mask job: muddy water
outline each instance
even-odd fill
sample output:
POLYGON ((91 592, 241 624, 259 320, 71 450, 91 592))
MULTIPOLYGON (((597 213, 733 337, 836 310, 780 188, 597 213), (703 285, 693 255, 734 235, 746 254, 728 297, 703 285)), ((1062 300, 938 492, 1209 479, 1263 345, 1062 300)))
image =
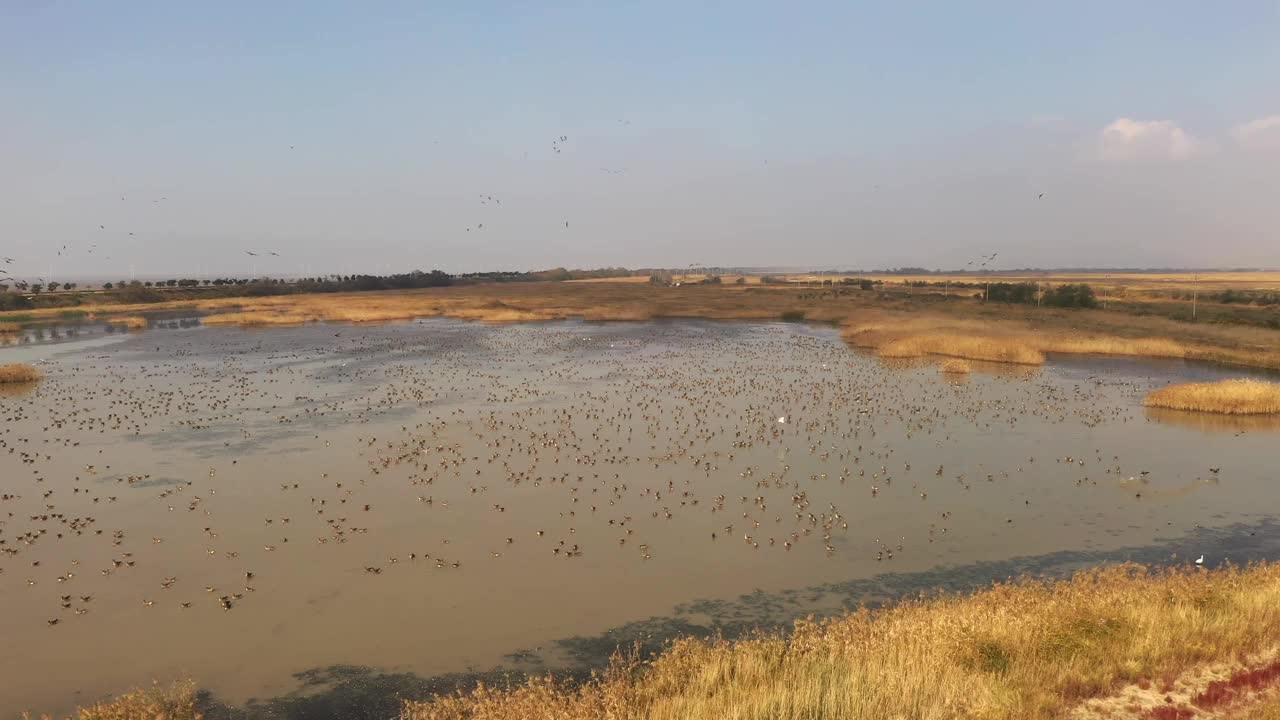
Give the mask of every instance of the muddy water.
POLYGON ((1209 563, 1245 554, 1244 538, 1274 534, 1276 427, 1143 412, 1144 392, 1171 381, 1241 374, 1175 363, 1057 359, 1040 370, 943 378, 932 366, 887 367, 846 347, 834 331, 789 324, 552 324, 503 327, 429 321, 372 327, 318 325, 265 331, 187 327, 0 348, 0 362, 43 360, 44 384, 0 394, 0 679, 0 709, 8 717, 27 707, 58 711, 156 679, 195 678, 221 702, 236 704, 293 694, 312 668, 362 666, 419 677, 503 668, 522 671, 581 666, 585 647, 604 648, 653 617, 722 628, 839 609, 867 590, 861 583, 913 577, 938 585, 939 568, 979 568, 999 578, 1012 558, 1064 557, 1079 565, 1138 547, 1143 559, 1167 559, 1217 530, 1209 563))

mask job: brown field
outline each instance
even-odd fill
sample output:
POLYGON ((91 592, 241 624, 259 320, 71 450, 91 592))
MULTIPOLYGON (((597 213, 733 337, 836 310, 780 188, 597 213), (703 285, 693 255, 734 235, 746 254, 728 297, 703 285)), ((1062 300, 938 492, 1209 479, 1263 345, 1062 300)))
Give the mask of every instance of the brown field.
POLYGON ((1189 383, 1173 385, 1150 392, 1144 401, 1144 405, 1168 409, 1240 415, 1259 415, 1280 414, 1280 384, 1250 379, 1232 379, 1209 383, 1189 383))
MULTIPOLYGON (((944 298, 937 294, 908 295, 846 289, 837 292, 790 286, 737 285, 660 287, 643 282, 585 282, 494 283, 416 290, 187 300, 150 304, 97 306, 97 313, 128 314, 178 310, 206 314, 205 323, 240 325, 288 325, 309 322, 384 322, 429 317, 445 317, 486 322, 524 322, 576 318, 597 321, 626 321, 676 317, 765 321, 785 319, 842 324, 851 343, 898 357, 949 356, 1017 363, 1040 363, 1045 353, 1086 353, 1191 359, 1280 369, 1280 330, 1245 325, 1185 322, 1169 318, 1102 310, 1072 310, 981 302, 965 297, 944 298)), ((37 319, 57 319, 59 309, 29 311, 37 319)))
POLYGON ((5 365, 0 365, 0 384, 6 384, 29 383, 37 381, 41 379, 42 373, 36 368, 30 365, 22 364, 7 364, 5 365))
MULTIPOLYGON (((542 676, 505 690, 481 686, 466 693, 404 703, 401 720, 559 720, 625 718, 697 720, 833 717, 872 720, 887 718, 1023 720, 1071 717, 1082 720, 1156 718, 1159 707, 1196 711, 1194 717, 1234 719, 1277 716, 1280 663, 1276 661, 1280 631, 1280 565, 1260 564, 1246 568, 1148 570, 1132 564, 1086 571, 1064 581, 1017 580, 968 595, 943 595, 874 611, 862 610, 823 622, 799 621, 791 635, 762 634, 736 641, 678 639, 653 661, 620 654, 608 672, 577 686, 542 676)), ((151 719, 192 720, 197 717, 195 686, 142 690, 80 711, 79 720, 151 719)))

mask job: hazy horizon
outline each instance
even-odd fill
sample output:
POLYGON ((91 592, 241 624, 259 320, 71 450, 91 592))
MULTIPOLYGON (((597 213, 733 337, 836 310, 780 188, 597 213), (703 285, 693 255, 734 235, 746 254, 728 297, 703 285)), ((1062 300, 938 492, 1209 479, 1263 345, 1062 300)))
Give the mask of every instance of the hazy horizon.
POLYGON ((994 267, 1280 267, 1280 86, 1273 79, 1280 62, 1280 4, 1090 3, 1053 8, 999 2, 970 6, 721 5, 491 4, 441 8, 394 2, 370 8, 323 3, 227 3, 210 6, 10 3, 0 14, 0 87, 8 110, 0 119, 0 254, 15 261, 0 267, 23 278, 281 276, 391 272, 711 265, 812 268, 960 268, 998 252, 994 267))

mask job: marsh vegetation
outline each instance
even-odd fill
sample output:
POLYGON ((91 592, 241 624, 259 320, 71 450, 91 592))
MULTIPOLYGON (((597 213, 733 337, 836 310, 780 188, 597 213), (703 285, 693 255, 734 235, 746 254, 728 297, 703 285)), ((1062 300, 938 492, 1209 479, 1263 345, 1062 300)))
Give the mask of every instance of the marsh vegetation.
POLYGON ((1230 379, 1209 383, 1187 383, 1171 385, 1154 391, 1147 395, 1145 404, 1152 407, 1180 410, 1238 415, 1261 415, 1280 414, 1280 383, 1251 379, 1230 379))

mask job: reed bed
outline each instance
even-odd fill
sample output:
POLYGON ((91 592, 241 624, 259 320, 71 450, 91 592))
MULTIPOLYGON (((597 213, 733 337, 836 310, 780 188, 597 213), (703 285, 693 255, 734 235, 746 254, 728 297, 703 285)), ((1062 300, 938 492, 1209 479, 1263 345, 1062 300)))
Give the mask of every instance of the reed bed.
POLYGON ((946 358, 939 366, 940 371, 947 374, 966 374, 972 371, 972 367, 968 361, 958 358, 946 358))
POLYGON ((993 362, 1036 365, 1042 364, 1045 360, 1044 354, 1028 344, 1013 338, 994 336, 974 336, 943 332, 931 332, 888 341, 877 349, 882 356, 898 358, 936 355, 993 362))
POLYGON ((31 383, 40 380, 43 376, 40 370, 31 365, 25 364, 6 364, 0 366, 0 384, 8 384, 31 383))
POLYGON ((21 331, 22 325, 15 322, 0 322, 0 333, 17 333, 21 331))
POLYGON ((1252 379, 1231 379, 1216 382, 1179 384, 1167 386, 1149 393, 1143 402, 1146 406, 1167 409, 1235 415, 1263 415, 1280 414, 1280 384, 1252 379))
POLYGON ((1185 344, 1168 338, 1131 338, 1059 329, 1034 329, 1013 324, 974 319, 961 319, 930 315, 900 318, 864 320, 846 325, 844 339, 856 346, 873 348, 883 357, 922 357, 931 355, 994 362, 1035 365, 1044 364, 1047 353, 1090 354, 1172 358, 1185 358, 1194 355, 1185 344))

